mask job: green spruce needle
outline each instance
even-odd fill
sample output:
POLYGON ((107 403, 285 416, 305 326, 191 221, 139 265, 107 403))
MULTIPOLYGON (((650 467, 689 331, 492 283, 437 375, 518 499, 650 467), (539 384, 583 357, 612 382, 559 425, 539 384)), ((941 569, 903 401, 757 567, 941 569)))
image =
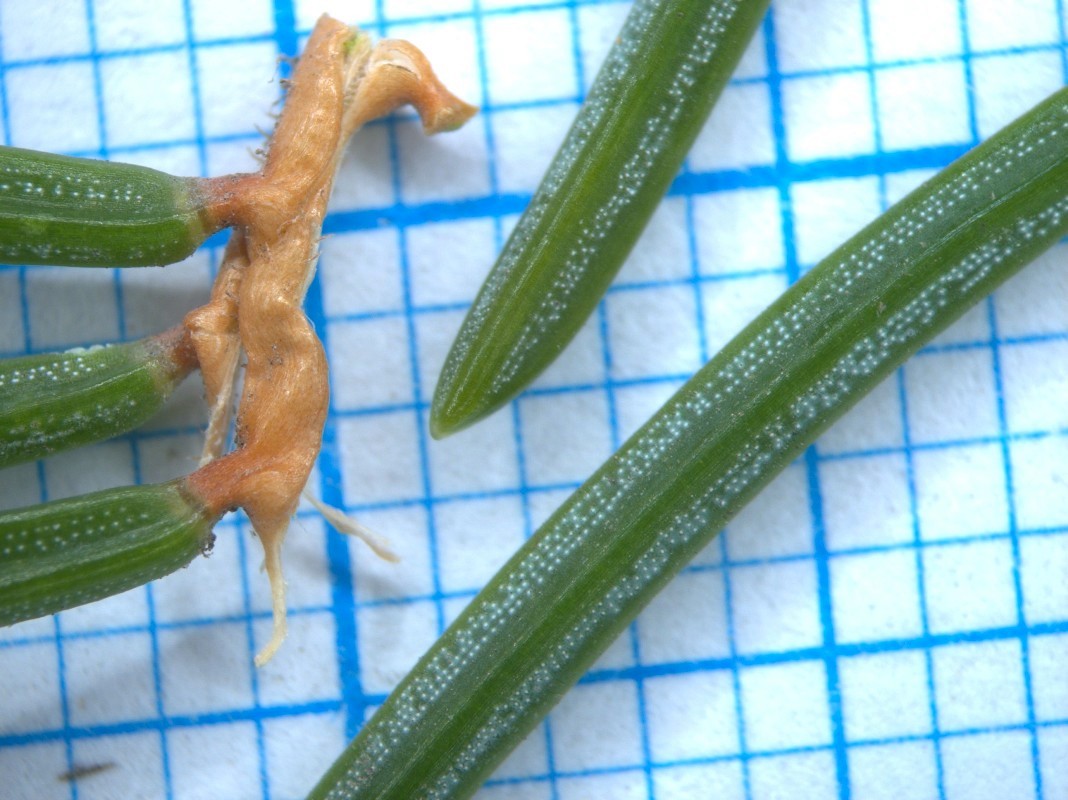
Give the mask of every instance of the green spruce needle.
POLYGON ((562 505, 470 604, 399 685, 309 796, 315 800, 467 798, 649 601, 763 487, 825 429, 916 350, 1068 231, 1068 90, 1064 88, 902 200, 825 259, 731 341, 562 505))
POLYGON ((216 520, 209 517, 183 489, 180 481, 163 484, 118 488, 30 507, 0 514, 0 625, 8 625, 88 603, 142 585, 187 565, 196 555, 209 551, 213 540, 211 529, 216 520))
POLYGON ((0 468, 45 457, 55 452, 114 437, 138 426, 154 414, 196 364, 186 334, 176 330, 136 342, 0 360, 0 468))
POLYGON ((768 4, 765 0, 639 0, 633 7, 566 138, 469 311, 446 360, 434 396, 430 419, 431 432, 436 438, 464 428, 510 401, 553 361, 589 317, 623 263, 676 173, 758 26, 768 4))
POLYGON ((188 257, 209 235, 221 227, 206 208, 199 179, 176 177, 142 166, 70 157, 10 147, 0 147, 0 263, 95 267, 127 267, 171 264, 188 257))

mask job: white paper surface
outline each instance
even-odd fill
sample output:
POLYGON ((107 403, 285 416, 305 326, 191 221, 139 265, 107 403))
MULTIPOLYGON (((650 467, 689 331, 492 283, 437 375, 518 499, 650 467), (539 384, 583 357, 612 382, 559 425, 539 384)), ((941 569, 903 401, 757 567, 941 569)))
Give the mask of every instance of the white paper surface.
MULTIPOLYGON (((426 141, 409 115, 370 128, 356 139, 340 176, 309 312, 326 343, 332 369, 332 413, 314 490, 391 539, 404 563, 383 565, 303 510, 286 543, 291 636, 274 662, 256 671, 250 658, 269 633, 269 597, 257 545, 234 520, 220 524, 214 555, 173 576, 106 602, 0 631, 0 795, 13 798, 301 798, 376 704, 524 537, 693 371, 797 275, 939 166, 1066 82, 1063 0, 789 0, 777 2, 669 196, 599 312, 557 364, 508 410, 443 443, 430 440, 424 420, 438 370, 465 309, 558 142, 629 6, 622 2, 174 0, 5 0, 0 6, 0 98, 4 143, 142 163, 184 175, 251 170, 279 90, 277 64, 323 11, 424 47, 443 79, 485 112, 461 132, 426 141), (72 783, 63 774, 100 765, 72 783)), ((826 435, 669 587, 478 795, 485 800, 740 798, 1059 798, 1068 796, 1068 581, 1068 247, 1061 245, 962 320, 826 435)), ((179 266, 124 272, 0 267, 0 353, 9 355, 138 337, 164 329, 205 298, 219 253, 209 247, 179 266)), ((2 474, 0 500, 5 508, 136 481, 159 481, 193 469, 204 412, 195 378, 143 432, 2 474)))

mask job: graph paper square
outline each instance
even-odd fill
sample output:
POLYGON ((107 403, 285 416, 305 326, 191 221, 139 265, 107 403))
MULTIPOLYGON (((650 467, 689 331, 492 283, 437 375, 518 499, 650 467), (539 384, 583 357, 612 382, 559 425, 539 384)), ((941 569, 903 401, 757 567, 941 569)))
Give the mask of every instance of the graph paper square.
POLYGON ((143 794, 147 796, 163 796, 166 792, 166 781, 162 764, 162 748, 159 736, 152 732, 140 732, 131 734, 98 737, 77 742, 74 746, 73 755, 77 763, 110 765, 106 771, 111 773, 108 787, 86 781, 84 790, 79 792, 79 797, 84 797, 88 800, 107 800, 115 796, 143 794))
MULTIPOLYGON (((181 0, 159 0, 150 6, 133 0, 97 0, 93 6, 96 42, 100 50, 120 50, 141 47, 176 45, 181 44, 185 37, 184 14, 181 0)), ((84 13, 73 18, 84 21, 84 13)))
POLYGON ((991 50, 1054 43, 1058 26, 1057 15, 1059 4, 1053 0, 1031 0, 1011 8, 994 0, 967 0, 966 5, 970 46, 977 50, 991 50), (1011 25, 1007 17, 1012 14, 1011 25))
POLYGON ((771 164, 776 156, 769 89, 764 83, 746 83, 737 85, 729 85, 725 88, 712 113, 695 142, 686 160, 691 170, 736 169, 771 164))
POLYGON ((874 145, 874 126, 867 78, 862 74, 850 72, 800 77, 785 82, 783 88, 783 105, 786 121, 788 154, 792 160, 803 162, 840 154, 851 156, 870 152, 874 145))
POLYGON ((691 287, 683 286, 648 287, 640 292, 618 292, 606 299, 606 318, 613 355, 611 377, 620 381, 648 378, 664 374, 691 374, 702 365, 699 333, 685 322, 695 316, 697 299, 691 287))
POLYGON ((1030 621, 1047 621, 1056 617, 1058 608, 1068 599, 1068 588, 1063 581, 1057 581, 1051 577, 1059 569, 1068 568, 1068 536, 1061 534, 1030 537, 1021 541, 1021 571, 1026 579, 1023 608, 1024 615, 1030 621))
POLYGON ((667 800, 687 800, 706 792, 724 800, 741 800, 747 796, 741 765, 733 761, 722 761, 706 764, 673 766, 657 769, 653 772, 653 782, 655 797, 667 800))
POLYGON ((731 571, 734 636, 738 651, 744 653, 785 651, 818 645, 821 634, 818 608, 813 599, 813 590, 817 582, 816 568, 812 560, 804 559, 748 565, 731 571), (769 619, 780 620, 777 626, 767 625, 769 619))
POLYGON ((1044 790, 1049 792, 1049 796, 1058 796, 1068 790, 1068 775, 1059 767, 1068 751, 1068 731, 1062 727, 1054 727, 1041 730, 1038 735, 1041 769, 1040 774, 1044 790))
POLYGON ((732 674, 724 670, 697 675, 660 677, 644 683, 645 696, 650 708, 648 723, 650 751, 654 762, 689 761, 736 754, 740 748, 736 692, 732 674), (692 714, 693 709, 684 699, 688 698, 700 698, 700 714, 692 714))
POLYGON ((277 71, 277 50, 270 41, 211 47, 200 50, 196 55, 197 85, 201 104, 204 134, 210 136, 246 135, 258 130, 269 130, 272 123, 271 114, 276 113, 281 91, 277 71), (231 74, 235 71, 244 79, 236 82, 231 74))
POLYGON ((561 800, 594 800, 601 797, 611 797, 623 800, 634 800, 641 797, 642 789, 638 780, 641 774, 636 772, 632 774, 622 773, 585 775, 581 777, 565 777, 559 781, 558 794, 561 800))
POLYGON ((998 447, 978 445, 932 449, 917 454, 914 459, 914 468, 923 485, 917 493, 917 510, 922 538, 934 540, 981 535, 1002 529, 1008 518, 1008 512, 1004 474, 1005 467, 1003 453, 998 447), (946 479, 957 470, 968 476, 968 480, 960 482, 946 479))
MULTIPOLYGON (((306 793, 307 787, 313 785, 330 765, 333 755, 346 745, 342 715, 337 713, 327 714, 306 714, 282 721, 269 719, 263 723, 266 744, 263 753, 266 768, 267 786, 270 795, 282 798, 300 798, 306 793), (295 753, 302 754, 295 768, 292 762, 295 753)), ((207 791, 211 791, 209 782, 207 791)))
POLYGON ((960 630, 984 629, 1014 624, 1018 617, 1018 606, 1013 584, 1011 548, 1006 540, 981 541, 968 543, 925 547, 922 554, 928 623, 932 631, 943 633, 960 630), (983 586, 983 597, 969 604, 962 604, 961 600, 968 587, 976 585, 983 586))
POLYGON ((858 747, 851 749, 849 757, 849 775, 857 796, 872 800, 895 800, 901 796, 922 800, 939 797, 937 766, 937 757, 930 742, 906 742, 898 744, 858 747))
POLYGON ((533 395, 523 403, 520 412, 521 422, 528 434, 525 451, 525 467, 527 480, 536 485, 577 484, 592 472, 611 452, 611 441, 607 425, 608 411, 603 392, 575 390, 560 396, 548 395, 533 395), (580 435, 572 431, 565 434, 557 424, 557 414, 563 412, 577 422, 580 435))
POLYGON ((932 655, 933 678, 940 728, 946 731, 977 729, 1020 724, 1026 719, 1027 710, 1021 658, 1021 645, 1017 642, 981 642, 977 643, 961 643, 935 649, 932 655), (980 705, 973 702, 975 696, 982 696, 987 699, 980 705))
POLYGON ((724 539, 726 552, 733 561, 745 561, 808 555, 813 552, 814 538, 809 506, 808 477, 798 465, 791 465, 762 491, 763 502, 749 506, 731 521, 724 539))
POLYGON ((59 0, 50 6, 49 35, 39 36, 41 22, 40 5, 32 0, 14 0, 3 4, 0 14, 0 24, 3 28, 3 41, 2 50, 5 61, 12 62, 43 59, 84 53, 89 47, 89 26, 86 11, 85 0, 59 0))
POLYGON ((495 104, 510 105, 537 101, 571 99, 580 90, 575 81, 575 65, 571 48, 566 51, 555 50, 550 43, 568 41, 572 38, 570 18, 563 8, 533 9, 527 14, 504 14, 487 18, 485 25, 486 43, 486 57, 501 67, 488 76, 487 99, 495 104), (507 46, 505 42, 514 41, 521 35, 528 44, 524 47, 507 46))
POLYGON ((1009 389, 1005 390, 1005 412, 1010 430, 1022 432, 1068 427, 1068 410, 1052 402, 1052 398, 1065 395, 1068 390, 1068 376, 1055 368, 1057 363, 1063 364, 1068 356, 1068 343, 1060 341, 1049 341, 1005 346, 1000 354, 1001 367, 1010 383, 1025 370, 1030 370, 1040 388, 1037 396, 1027 396, 1019 390, 1009 389))
MULTIPOLYGON (((405 241, 408 258, 408 270, 412 302, 419 306, 435 304, 463 302, 477 291, 482 276, 474 265, 492 259, 496 246, 496 237, 493 224, 489 220, 477 219, 423 225, 408 230, 405 241), (466 262, 472 266, 463 271, 441 269, 441 255, 443 251, 464 253, 466 262)), ((352 279, 366 285, 366 275, 369 270, 365 267, 352 279)), ((389 309, 402 307, 400 301, 395 305, 389 304, 389 309)))
POLYGON ((639 690, 632 681, 607 681, 579 686, 567 696, 553 712, 551 717, 553 762, 556 767, 566 773, 605 769, 617 769, 640 763, 642 747, 642 733, 639 721, 639 690), (590 734, 587 721, 590 717, 600 715, 611 717, 616 734, 611 741, 590 734))
MULTIPOLYGON (((183 52, 151 52, 132 57, 116 57, 102 61, 99 67, 103 106, 102 111, 104 136, 109 146, 122 147, 137 144, 153 144, 193 138, 196 131, 193 109, 193 81, 188 73, 188 57, 183 52), (165 81, 174 89, 165 95, 158 90, 165 81)), ((206 116, 209 127, 212 116, 209 112, 206 116)))
POLYGON ((826 745, 831 737, 828 715, 825 673, 823 664, 813 661, 798 661, 754 667, 739 675, 741 696, 745 717, 747 745, 757 751, 779 750, 826 745))
POLYGON ((870 177, 852 178, 848 177, 808 182, 797 182, 791 189, 791 199, 795 220, 797 255, 803 265, 813 265, 840 245, 850 236, 877 216, 881 210, 878 181, 870 177))
POLYGON ((398 266, 400 245, 396 232, 389 230, 371 230, 330 234, 322 241, 319 268, 320 279, 327 290, 324 297, 324 309, 333 317, 355 316, 398 311, 403 307, 403 280, 398 266), (367 280, 373 272, 374 281, 367 280))
MULTIPOLYGON (((224 721, 218 724, 208 724, 176 728, 167 732, 165 740, 169 763, 172 771, 171 790, 177 799, 203 797, 215 792, 222 796, 237 796, 248 791, 249 777, 232 768, 234 764, 251 764, 260 769, 261 761, 257 744, 257 727, 253 722, 224 721), (213 753, 217 756, 210 761, 205 758, 205 753, 213 753)), ((315 758, 313 751, 308 758, 315 758)))
POLYGON ((139 718, 153 713, 156 704, 153 665, 152 643, 147 637, 133 633, 122 633, 104 637, 79 637, 64 643, 63 651, 66 691, 71 700, 69 713, 72 724, 82 726, 103 725, 133 718, 139 718), (124 652, 132 659, 120 678, 124 689, 121 699, 101 690, 99 677, 104 667, 112 661, 112 654, 116 651, 124 652))
POLYGON ((870 18, 872 54, 877 62, 893 61, 948 56, 961 52, 963 38, 959 23, 960 9, 956 0, 869 0, 868 11, 870 18), (924 25, 915 25, 917 19, 926 20, 924 25))
POLYGON ((913 553, 902 549, 897 550, 836 557, 831 563, 831 589, 835 610, 834 618, 836 635, 843 643, 879 639, 913 638, 922 634, 922 625, 916 560, 913 553))
MULTIPOLYGON (((905 386, 908 397, 910 439, 917 444, 932 444, 940 442, 986 439, 997 435, 1000 422, 994 358, 989 348, 927 353, 914 359, 904 368, 905 386), (961 408, 969 406, 969 413, 961 414, 961 408)), ((972 457, 980 457, 974 451, 972 457)))
POLYGON ((781 228, 774 223, 781 212, 781 197, 771 189, 741 189, 698 198, 694 202, 694 216, 699 225, 696 231, 699 262, 704 274, 725 274, 779 267, 785 262, 781 228), (760 236, 744 236, 741 231, 749 227, 747 223, 754 220, 762 230, 760 236))
POLYGON ((917 651, 903 651, 863 655, 840 660, 839 665, 846 737, 852 741, 874 740, 925 735, 930 733, 933 726, 928 678, 928 664, 924 654, 917 651))
POLYGON ((909 65, 876 72, 876 100, 880 117, 880 128, 883 145, 889 149, 902 149, 965 142, 970 136, 966 112, 967 104, 966 75, 963 63, 953 61, 945 63, 909 65), (931 124, 920 127, 915 125, 917 117, 937 120, 931 124), (940 114, 948 107, 956 112, 948 115, 940 114))
POLYGON ((972 67, 977 127, 981 135, 988 136, 1007 123, 1024 110, 1063 85, 1063 64, 1057 53, 1043 49, 1018 53, 1001 54, 975 58, 972 67), (1033 77, 1025 88, 1011 82, 1010 76, 1020 74, 1024 71, 1033 77))
POLYGON ((1035 771, 1032 764, 1029 737, 1023 732, 1011 731, 1002 733, 994 733, 948 738, 942 743, 945 785, 947 794, 960 794, 963 787, 968 785, 974 780, 979 780, 991 793, 992 797, 1029 797, 1035 794, 1035 771))
MULTIPOLYGON (((290 57, 324 10, 380 36, 407 36, 426 49, 441 77, 482 113, 460 133, 425 140, 410 110, 369 126, 344 156, 306 309, 332 363, 332 407, 311 491, 388 538, 403 563, 385 564, 302 508, 285 545, 291 636, 275 660, 257 671, 251 657, 270 635, 270 600, 258 542, 240 517, 223 521, 212 556, 157 582, 92 606, 0 630, 0 781, 12 797, 276 800, 302 797, 345 743, 496 567, 698 366, 820 258, 967 148, 1066 82, 1065 7, 1061 0, 813 0, 775 0, 661 208, 598 311, 559 360, 514 405, 456 437, 434 442, 426 430, 428 406, 447 349, 478 286, 534 189, 632 4, 616 0, 421 0, 247 0, 136 5, 122 0, 13 0, 0 4, 0 134, 6 144, 140 163, 185 176, 253 170, 290 57), (63 774, 110 761, 115 765, 69 782, 63 774)), ((1068 246, 1061 244, 949 329, 829 431, 702 552, 598 660, 573 694, 494 774, 478 800, 857 798, 927 800, 1054 800, 1068 791, 1061 766, 1068 751, 1068 684, 1063 681, 1068 458, 1063 402, 1068 246)), ((0 266, 0 351, 9 355, 140 337, 174 324, 207 296, 223 243, 219 236, 189 260, 162 270, 87 271, 0 266)), ((192 469, 202 445, 202 386, 194 378, 146 428, 93 448, 4 471, 1 508, 106 486, 171 479, 192 469)))
POLYGON ((827 4, 826 11, 834 16, 835 23, 816 32, 803 22, 810 9, 803 0, 787 0, 776 7, 779 23, 776 27, 776 41, 781 67, 785 72, 820 71, 861 66, 866 62, 865 41, 863 32, 865 8, 861 0, 836 0, 827 4))
POLYGON ((834 489, 824 494, 824 521, 828 549, 843 550, 906 544, 914 537, 914 521, 908 482, 908 466, 905 458, 899 453, 875 455, 850 457, 826 461, 820 464, 820 476, 834 489), (863 507, 878 507, 881 513, 867 524, 858 524, 858 509, 863 507))
POLYGON ((813 800, 831 800, 837 793, 834 781, 831 777, 833 772, 831 755, 825 752, 814 752, 762 758, 754 761, 751 767, 750 796, 756 800, 777 800, 784 796, 783 781, 793 787, 793 791, 813 800))
POLYGON ((95 151, 101 143, 96 104, 92 101, 95 91, 94 75, 89 63, 78 61, 62 61, 27 66, 14 70, 17 77, 5 91, 7 109, 5 126, 8 136, 16 139, 29 130, 33 131, 32 141, 37 147, 58 151, 95 151))
POLYGON ((670 663, 680 658, 693 661, 724 658, 731 653, 723 604, 726 588, 724 573, 718 570, 698 570, 682 574, 654 599, 637 625, 639 646, 643 662, 651 664, 670 663), (682 606, 691 611, 684 615, 677 613, 682 606), (680 650, 678 644, 685 641, 685 647, 680 650))

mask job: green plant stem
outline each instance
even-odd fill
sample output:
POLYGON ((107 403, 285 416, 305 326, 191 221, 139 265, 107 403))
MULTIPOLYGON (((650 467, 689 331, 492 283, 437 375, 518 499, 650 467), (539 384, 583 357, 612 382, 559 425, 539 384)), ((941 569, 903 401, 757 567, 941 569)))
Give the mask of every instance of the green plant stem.
POLYGON ((432 435, 439 437, 468 426, 510 401, 553 361, 595 309, 667 189, 763 17, 768 0, 639 0, 633 7, 564 142, 476 298, 447 357, 434 396, 430 420, 432 435))
POLYGON ((197 363, 185 329, 178 328, 160 335, 130 343, 0 360, 0 468, 43 458, 59 451, 110 438, 138 426, 154 414, 197 363))
POLYGON ((180 481, 163 484, 120 488, 21 509, 0 514, 0 625, 8 625, 98 600, 154 580, 187 565, 198 554, 209 551, 214 537, 210 532, 216 519, 208 516, 184 490, 180 481))
POLYGON ((820 263, 745 329, 676 394, 550 518, 471 603, 400 684, 309 796, 317 800, 462 798, 470 796, 493 769, 580 676, 650 599, 765 485, 834 421, 916 350, 1021 267, 1068 232, 1068 89, 1062 90, 915 191, 820 263))
POLYGON ((175 177, 146 167, 64 156, 10 147, 0 147, 0 263, 94 267, 150 266, 173 263, 188 257, 209 235, 221 227, 221 221, 213 217, 201 190, 204 183, 197 179, 175 177))

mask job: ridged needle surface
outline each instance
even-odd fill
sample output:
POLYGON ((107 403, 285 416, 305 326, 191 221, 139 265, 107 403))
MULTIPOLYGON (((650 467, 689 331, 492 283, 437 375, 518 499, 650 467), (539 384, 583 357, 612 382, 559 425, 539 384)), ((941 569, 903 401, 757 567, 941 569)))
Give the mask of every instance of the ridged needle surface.
POLYGON ((0 263, 96 267, 150 266, 174 263, 190 255, 220 224, 209 217, 196 179, 176 177, 142 166, 71 157, 9 147, 0 147, 0 263))
POLYGON ((130 343, 0 360, 0 468, 42 458, 62 450, 109 438, 137 427, 156 412, 195 364, 183 351, 182 335, 173 333, 130 343))
POLYGON ((98 600, 154 580, 187 565, 196 555, 211 549, 213 520, 184 492, 179 482, 112 489, 88 495, 0 513, 0 625, 8 625, 98 600))
POLYGON ((593 311, 667 189, 764 14, 767 0, 640 0, 633 7, 566 138, 474 302, 446 359, 434 396, 430 422, 432 434, 441 436, 472 424, 512 399, 555 359, 593 311))

